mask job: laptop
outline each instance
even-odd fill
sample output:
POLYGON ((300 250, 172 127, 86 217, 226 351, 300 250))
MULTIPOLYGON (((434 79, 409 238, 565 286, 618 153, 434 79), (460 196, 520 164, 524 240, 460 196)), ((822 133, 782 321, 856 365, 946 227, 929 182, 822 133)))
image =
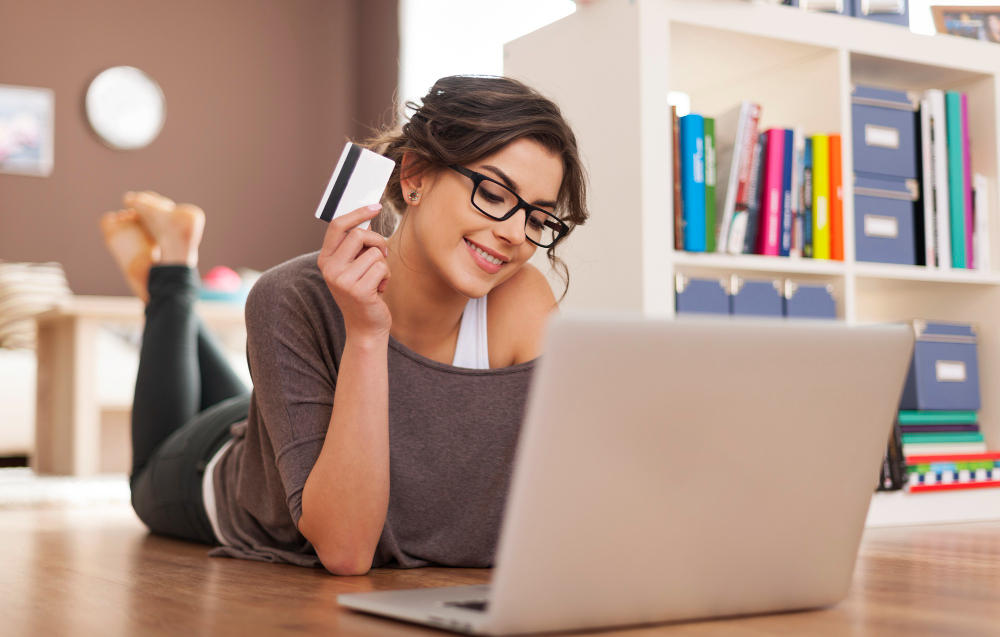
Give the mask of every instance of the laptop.
POLYGON ((491 585, 416 589, 340 595, 337 603, 351 609, 464 633, 497 635, 591 629, 817 608, 838 603, 848 592, 868 508, 905 379, 915 336, 903 325, 855 327, 814 322, 645 320, 640 318, 562 316, 551 322, 544 355, 536 368, 515 464, 491 585))

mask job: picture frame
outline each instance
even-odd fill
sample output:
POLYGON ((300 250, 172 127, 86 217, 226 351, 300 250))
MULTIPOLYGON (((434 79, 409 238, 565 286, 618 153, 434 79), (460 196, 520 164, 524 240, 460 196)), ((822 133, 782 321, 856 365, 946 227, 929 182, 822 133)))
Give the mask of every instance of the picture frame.
POLYGON ((0 84, 0 173, 46 177, 50 175, 53 169, 54 125, 54 92, 50 89, 0 84))
POLYGON ((944 33, 989 42, 1000 43, 1000 6, 950 6, 933 5, 931 8, 937 33, 944 33))

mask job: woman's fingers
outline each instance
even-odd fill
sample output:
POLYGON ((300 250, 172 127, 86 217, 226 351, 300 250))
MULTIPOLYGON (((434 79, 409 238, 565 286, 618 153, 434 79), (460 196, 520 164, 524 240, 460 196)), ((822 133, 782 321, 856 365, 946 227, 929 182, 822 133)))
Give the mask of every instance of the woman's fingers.
POLYGON ((381 209, 380 203, 369 206, 363 207, 331 220, 325 236, 321 253, 328 255, 335 253, 348 234, 360 224, 375 217, 381 209))
MULTIPOLYGON (((381 252, 375 247, 371 247, 367 249, 344 270, 340 274, 337 278, 337 286, 346 291, 353 289, 367 289, 359 283, 364 279, 367 272, 378 263, 385 264, 385 259, 381 252)), ((377 283, 371 286, 373 289, 377 283)), ((389 270, 386 265, 386 272, 389 270)))
POLYGON ((365 249, 375 248, 384 256, 388 256, 387 240, 376 232, 355 228, 349 231, 335 252, 323 258, 325 263, 325 267, 331 267, 337 269, 346 269, 365 249))

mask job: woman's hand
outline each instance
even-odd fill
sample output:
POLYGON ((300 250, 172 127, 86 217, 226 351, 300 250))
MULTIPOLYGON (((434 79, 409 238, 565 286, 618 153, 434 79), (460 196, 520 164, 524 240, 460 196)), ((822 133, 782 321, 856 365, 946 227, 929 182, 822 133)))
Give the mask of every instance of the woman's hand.
POLYGON ((391 325, 391 313, 381 297, 391 275, 386 261, 387 247, 385 238, 373 231, 356 228, 359 224, 376 216, 382 206, 378 204, 355 210, 332 220, 325 236, 323 245, 318 258, 318 265, 329 289, 344 317, 347 334, 349 338, 376 339, 387 339, 391 325))

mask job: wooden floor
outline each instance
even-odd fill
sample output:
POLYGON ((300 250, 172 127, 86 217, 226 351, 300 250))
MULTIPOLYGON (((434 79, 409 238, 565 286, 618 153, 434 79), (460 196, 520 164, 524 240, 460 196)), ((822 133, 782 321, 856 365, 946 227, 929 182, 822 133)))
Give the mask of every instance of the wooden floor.
MULTIPOLYGON (((490 571, 455 569, 377 570, 365 577, 337 578, 315 569, 206 557, 202 546, 150 536, 127 507, 54 511, 0 511, 0 636, 227 635, 445 635, 439 632, 339 610, 334 597, 339 593, 395 588, 487 582, 490 571)), ((620 632, 630 635, 776 635, 929 636, 1000 635, 1000 523, 969 524, 869 530, 865 536, 852 590, 846 601, 832 608, 818 611, 643 628, 620 632)))

